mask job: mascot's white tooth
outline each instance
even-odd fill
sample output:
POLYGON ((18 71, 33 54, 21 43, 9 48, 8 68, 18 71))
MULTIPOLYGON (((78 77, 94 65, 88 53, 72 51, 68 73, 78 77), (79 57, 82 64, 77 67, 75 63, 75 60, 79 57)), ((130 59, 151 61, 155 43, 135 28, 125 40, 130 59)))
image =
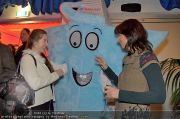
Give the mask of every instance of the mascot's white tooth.
POLYGON ((86 79, 86 75, 82 75, 81 74, 82 78, 86 79))
POLYGON ((85 86, 89 84, 92 79, 92 77, 93 73, 91 72, 84 74, 77 73, 74 69, 72 69, 73 75, 73 77, 75 81, 77 84, 77 85, 81 86, 85 86))

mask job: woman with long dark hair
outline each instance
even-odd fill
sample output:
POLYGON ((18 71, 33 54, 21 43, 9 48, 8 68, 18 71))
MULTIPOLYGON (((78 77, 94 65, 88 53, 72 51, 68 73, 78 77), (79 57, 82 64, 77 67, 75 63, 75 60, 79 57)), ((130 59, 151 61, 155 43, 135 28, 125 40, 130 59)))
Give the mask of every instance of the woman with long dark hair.
POLYGON ((97 63, 101 66, 103 70, 112 82, 114 82, 117 87, 105 86, 105 96, 107 100, 115 100, 115 105, 116 113, 115 117, 119 119, 122 118, 128 119, 132 118, 139 119, 149 118, 150 104, 160 104, 164 103, 166 95, 165 87, 158 60, 156 56, 153 52, 151 47, 151 43, 147 39, 147 33, 142 24, 138 20, 134 19, 129 19, 116 26, 114 32, 122 49, 127 52, 127 56, 124 57, 123 62, 123 66, 122 71, 118 77, 106 63, 102 57, 98 56, 96 58, 97 63))
POLYGON ((17 50, 14 57, 15 58, 15 62, 17 66, 18 65, 23 53, 23 50, 27 49, 26 48, 28 39, 30 34, 30 30, 27 28, 23 28, 21 31, 20 35, 20 39, 22 43, 22 44, 17 50))

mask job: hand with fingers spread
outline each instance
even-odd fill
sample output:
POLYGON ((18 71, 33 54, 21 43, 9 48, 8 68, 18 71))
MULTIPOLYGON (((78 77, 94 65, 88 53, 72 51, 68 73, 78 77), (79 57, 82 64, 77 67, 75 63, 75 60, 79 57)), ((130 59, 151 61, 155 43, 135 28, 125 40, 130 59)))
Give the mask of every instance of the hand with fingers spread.
POLYGON ((96 55, 96 59, 95 59, 98 65, 104 70, 105 70, 109 67, 108 66, 105 61, 103 57, 97 56, 96 55))
POLYGON ((104 90, 106 100, 108 101, 111 100, 109 101, 114 100, 118 99, 119 93, 119 89, 116 88, 111 86, 106 86, 105 88, 105 92, 104 90))

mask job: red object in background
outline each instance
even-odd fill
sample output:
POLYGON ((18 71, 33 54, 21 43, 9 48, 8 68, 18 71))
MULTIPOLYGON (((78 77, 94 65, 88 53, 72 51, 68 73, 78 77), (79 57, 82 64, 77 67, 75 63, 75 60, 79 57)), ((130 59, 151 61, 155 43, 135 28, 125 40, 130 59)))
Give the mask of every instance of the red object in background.
POLYGON ((20 36, 20 31, 24 28, 28 28, 32 31, 34 29, 42 29, 54 26, 59 26, 62 24, 59 22, 42 22, 40 23, 36 23, 20 24, 0 24, 0 27, 1 37, 0 41, 5 44, 12 44, 17 47, 22 44, 21 43, 21 42, 19 38, 20 36))

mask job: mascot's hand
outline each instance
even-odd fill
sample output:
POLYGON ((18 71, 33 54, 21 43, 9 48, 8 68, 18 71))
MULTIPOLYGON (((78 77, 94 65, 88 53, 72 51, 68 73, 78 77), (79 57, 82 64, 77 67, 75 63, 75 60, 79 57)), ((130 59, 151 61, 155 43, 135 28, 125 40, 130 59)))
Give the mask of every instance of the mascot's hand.
POLYGON ((105 70, 109 67, 108 66, 105 61, 103 57, 97 56, 96 55, 96 59, 95 59, 98 65, 104 70, 105 70))

